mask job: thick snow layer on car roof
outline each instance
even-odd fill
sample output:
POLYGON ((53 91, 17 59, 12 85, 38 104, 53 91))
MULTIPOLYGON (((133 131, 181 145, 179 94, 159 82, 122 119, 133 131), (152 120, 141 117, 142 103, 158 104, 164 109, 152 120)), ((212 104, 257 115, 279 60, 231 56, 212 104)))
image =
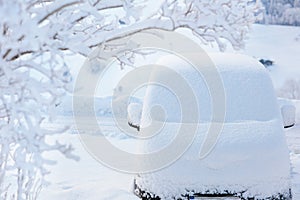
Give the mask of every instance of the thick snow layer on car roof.
POLYGON ((208 53, 208 55, 215 64, 219 71, 233 71, 244 70, 248 71, 265 72, 265 68, 258 60, 246 55, 231 53, 208 53))
MULTIPOLYGON (((219 75, 224 86, 225 98, 216 100, 222 104, 225 100, 226 116, 226 122, 253 120, 263 121, 275 118, 279 118, 280 114, 278 108, 271 80, 264 67, 257 61, 253 58, 247 56, 236 54, 228 54, 220 53, 209 55, 217 70, 211 77, 203 77, 201 72, 197 71, 186 61, 175 56, 167 56, 161 59, 157 64, 167 66, 183 78, 193 91, 197 101, 200 121, 211 121, 212 115, 212 110, 215 105, 212 105, 211 93, 211 87, 205 83, 208 78, 214 78, 219 75)), ((142 118, 142 127, 150 123, 150 114, 152 106, 160 106, 166 115, 166 120, 159 117, 155 120, 171 122, 181 122, 181 109, 184 101, 188 102, 192 100, 183 93, 177 94, 171 89, 176 86, 176 81, 178 86, 183 83, 174 79, 174 83, 171 88, 167 86, 153 85, 148 86, 144 100, 144 104, 142 118)), ((168 79, 172 81, 173 76, 168 73, 158 72, 154 71, 150 81, 154 82, 160 79, 168 79)), ((187 118, 187 122, 194 122, 194 119, 187 118)), ((209 67, 205 66, 204 70, 212 70, 209 67)), ((197 108, 190 107, 191 112, 197 108)))

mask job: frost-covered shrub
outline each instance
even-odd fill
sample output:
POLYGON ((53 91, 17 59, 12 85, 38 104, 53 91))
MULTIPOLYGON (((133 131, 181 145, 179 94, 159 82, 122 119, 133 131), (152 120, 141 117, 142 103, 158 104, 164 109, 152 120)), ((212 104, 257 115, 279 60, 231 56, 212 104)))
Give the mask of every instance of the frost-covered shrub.
POLYGON ((283 25, 284 24, 298 26, 300 26, 300 7, 296 7, 298 8, 289 8, 285 10, 281 19, 283 25))
POLYGON ((289 25, 298 26, 300 25, 300 14, 299 16, 300 10, 300 1, 298 0, 261 0, 261 1, 264 6, 264 15, 263 20, 259 21, 260 23, 271 24, 289 25))
POLYGON ((37 18, 47 15, 45 8, 41 8, 38 4, 34 5, 34 1, 25 3, 25 2, 14 0, 11 1, 0 1, 0 86, 0 180, 0 199, 36 199, 41 186, 44 182, 43 176, 48 173, 44 165, 51 164, 54 162, 47 159, 43 156, 44 152, 55 150, 59 151, 69 157, 74 157, 70 154, 73 147, 58 143, 48 143, 47 140, 51 136, 65 131, 65 129, 49 131, 44 128, 41 123, 52 120, 52 112, 54 105, 67 91, 71 80, 69 70, 64 64, 63 59, 63 55, 59 50, 60 44, 52 39, 54 34, 48 26, 52 26, 50 22, 40 26, 37 18))
POLYGON ((277 91, 277 95, 280 97, 291 99, 296 99, 300 100, 300 80, 288 79, 290 80, 285 81, 285 82, 281 88, 277 91))

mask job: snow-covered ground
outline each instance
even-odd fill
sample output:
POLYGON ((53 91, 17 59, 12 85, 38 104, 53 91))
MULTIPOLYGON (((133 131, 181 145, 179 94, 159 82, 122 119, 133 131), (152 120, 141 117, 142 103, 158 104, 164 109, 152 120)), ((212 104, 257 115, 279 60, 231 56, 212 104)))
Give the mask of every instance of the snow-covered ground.
POLYGON ((292 174, 293 194, 293 199, 297 200, 300 199, 300 101, 296 101, 293 103, 295 103, 297 110, 296 121, 296 125, 293 127, 285 130, 288 145, 290 150, 290 156, 292 167, 292 174))
MULTIPOLYGON (((93 158, 85 149, 82 144, 78 135, 71 116, 59 116, 55 125, 47 125, 48 126, 62 126, 70 123, 72 128, 58 139, 71 143, 75 148, 75 152, 80 158, 79 162, 66 159, 58 153, 51 153, 46 156, 58 160, 57 165, 47 167, 53 172, 46 177, 52 184, 42 189, 39 199, 46 200, 58 199, 73 200, 80 200, 87 199, 91 200, 108 199, 118 199, 122 200, 139 199, 132 193, 133 175, 119 172, 104 166, 93 158)), ((249 39, 246 43, 246 48, 243 53, 259 58, 265 58, 275 60, 275 66, 271 67, 270 71, 275 87, 279 89, 286 79, 300 77, 300 41, 295 40, 296 36, 300 34, 300 28, 290 27, 255 25, 249 39)), ((295 126, 285 131, 287 141, 290 151, 290 155, 292 166, 292 183, 293 199, 296 200, 300 199, 300 101, 295 101, 297 110, 295 126)), ((114 125, 114 120, 110 117, 101 117, 99 120, 103 135, 108 137, 111 141, 125 148, 133 148, 132 140, 128 137, 120 136, 120 132, 114 125)), ((88 119, 86 119, 87 125, 87 129, 78 131, 83 131, 89 134, 93 134, 98 127, 88 127, 88 119)))
MULTIPOLYGON (((121 173, 113 170, 96 161, 85 149, 81 143, 80 139, 73 125, 69 132, 59 138, 60 141, 64 141, 72 144, 75 148, 75 154, 81 157, 79 162, 66 159, 58 153, 52 153, 46 156, 58 160, 58 164, 48 168, 53 172, 46 178, 53 183, 43 189, 39 198, 43 200, 63 199, 66 200, 82 200, 117 199, 121 200, 128 199, 137 199, 137 197, 133 195, 131 191, 133 180, 133 176, 129 174, 121 173)), ((114 126, 114 121, 110 118, 100 118, 101 123, 102 133, 109 138, 112 142, 116 142, 122 145, 126 145, 130 146, 131 144, 128 138, 120 138, 117 133, 119 131, 114 126)), ((56 126, 62 126, 66 123, 71 124, 73 123, 71 117, 59 117, 56 126)), ((89 130, 81 130, 88 134, 93 134, 98 127, 89 127, 89 130)), ((86 120, 88 123, 88 118, 86 120)))
POLYGON ((274 61, 274 67, 270 67, 271 75, 275 87, 277 88, 281 87, 286 80, 291 78, 298 79, 300 78, 300 42, 299 38, 300 32, 300 27, 280 26, 268 25, 270 26, 260 25, 254 25, 252 32, 249 38, 246 42, 246 48, 242 52, 249 55, 254 56, 258 58, 262 58, 269 59, 274 61))

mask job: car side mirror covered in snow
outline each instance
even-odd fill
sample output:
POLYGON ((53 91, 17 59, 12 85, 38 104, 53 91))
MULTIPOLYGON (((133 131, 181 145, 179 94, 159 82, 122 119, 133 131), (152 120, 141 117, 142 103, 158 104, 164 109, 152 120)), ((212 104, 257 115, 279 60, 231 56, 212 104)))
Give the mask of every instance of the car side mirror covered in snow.
POLYGON ((140 124, 142 109, 142 104, 138 103, 130 103, 127 108, 128 116, 127 114, 128 120, 128 122, 129 126, 130 126, 137 129, 139 132, 140 130, 140 124))
POLYGON ((280 98, 278 98, 278 104, 279 104, 284 128, 288 128, 293 126, 295 125, 295 121, 296 109, 292 101, 288 99, 280 98))

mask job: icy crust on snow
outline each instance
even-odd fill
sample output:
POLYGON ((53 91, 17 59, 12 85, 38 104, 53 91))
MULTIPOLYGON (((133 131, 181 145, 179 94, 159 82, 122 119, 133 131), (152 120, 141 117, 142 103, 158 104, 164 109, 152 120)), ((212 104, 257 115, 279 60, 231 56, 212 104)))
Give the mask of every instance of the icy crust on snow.
MULTIPOLYGON (((164 199, 171 199, 174 197, 179 197, 189 191, 197 193, 211 193, 215 194, 228 192, 233 193, 239 193, 243 192, 244 197, 249 197, 254 196, 258 198, 264 198, 279 194, 288 193, 290 186, 289 177, 290 169, 288 151, 282 129, 280 120, 271 120, 262 122, 254 121, 246 121, 238 123, 226 123, 214 148, 208 156, 203 159, 199 159, 199 153, 203 142, 206 136, 209 124, 201 124, 195 138, 194 142, 181 158, 171 165, 154 173, 140 174, 136 177, 136 183, 138 187, 144 191, 154 194, 164 199)), ((167 146, 176 135, 177 129, 180 125, 172 123, 166 123, 163 131, 150 140, 147 140, 141 147, 143 152, 152 152, 156 150, 167 146)))
MULTIPOLYGON (((167 66, 174 71, 185 80, 192 90, 195 96, 198 107, 199 118, 201 122, 211 121, 213 108, 211 94, 211 87, 206 84, 206 79, 210 79, 214 80, 216 76, 220 76, 222 84, 224 85, 225 99, 217 99, 221 102, 225 101, 226 113, 225 122, 231 122, 249 120, 271 120, 275 116, 280 116, 271 80, 264 67, 256 60, 247 56, 236 54, 216 54, 208 54, 217 68, 216 72, 209 77, 203 77, 201 73, 197 72, 191 65, 184 60, 174 56, 167 56, 161 59, 157 64, 167 66)), ((164 110, 165 116, 154 116, 156 121, 179 122, 182 120, 181 107, 186 101, 188 105, 191 99, 182 94, 174 94, 173 88, 163 87, 156 85, 149 85, 143 103, 143 109, 141 126, 147 127, 151 122, 151 109, 155 106, 159 106, 164 110)), ((156 74, 154 71, 150 81, 156 82, 159 79, 172 79, 168 73, 162 74, 163 73, 156 74)), ((193 117, 185 116, 187 122, 193 122, 196 120, 193 117)), ((185 109, 196 110, 191 107, 185 109)), ((212 70, 208 66, 206 70, 212 70)))

